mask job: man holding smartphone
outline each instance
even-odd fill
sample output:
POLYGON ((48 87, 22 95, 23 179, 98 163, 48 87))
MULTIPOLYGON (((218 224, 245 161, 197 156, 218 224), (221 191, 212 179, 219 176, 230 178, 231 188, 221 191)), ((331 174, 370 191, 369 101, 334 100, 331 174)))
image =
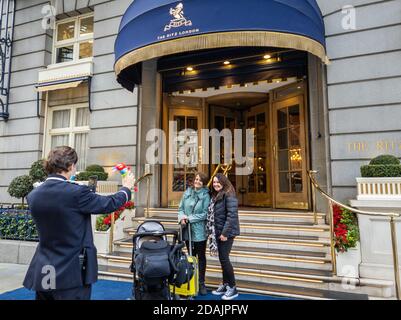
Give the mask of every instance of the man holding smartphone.
POLYGON ((115 211, 131 199, 131 190, 134 185, 134 178, 131 172, 122 180, 123 187, 116 194, 108 196, 101 196, 96 194, 87 186, 78 185, 70 182, 70 178, 75 175, 78 156, 74 149, 64 146, 55 148, 51 151, 45 164, 45 168, 49 175, 46 181, 30 193, 27 198, 30 210, 37 227, 39 235, 39 243, 26 275, 23 286, 31 290, 36 290, 36 300, 89 300, 91 295, 91 285, 97 281, 98 268, 97 261, 97 252, 93 242, 91 215, 96 214, 110 213, 115 211))

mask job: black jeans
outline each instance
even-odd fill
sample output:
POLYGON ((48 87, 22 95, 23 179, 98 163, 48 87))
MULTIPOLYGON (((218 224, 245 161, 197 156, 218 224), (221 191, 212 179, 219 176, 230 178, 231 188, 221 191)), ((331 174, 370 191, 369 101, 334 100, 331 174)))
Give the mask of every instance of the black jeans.
POLYGON ((230 238, 228 238, 227 241, 222 241, 219 239, 217 239, 217 243, 218 251, 219 258, 222 269, 223 275, 223 282, 224 284, 228 284, 231 288, 235 286, 236 284, 233 266, 232 265, 229 256, 233 245, 234 239, 234 237, 230 238))
POLYGON ((91 298, 91 292, 92 286, 90 285, 86 285, 79 287, 70 289, 62 290, 53 290, 41 292, 42 291, 36 291, 36 300, 90 300, 91 298))
MULTIPOLYGON (((199 281, 200 285, 205 283, 206 263, 206 251, 207 241, 205 240, 206 241, 192 242, 192 254, 197 257, 199 266, 199 281)), ((189 241, 186 241, 186 245, 189 253, 189 241)))

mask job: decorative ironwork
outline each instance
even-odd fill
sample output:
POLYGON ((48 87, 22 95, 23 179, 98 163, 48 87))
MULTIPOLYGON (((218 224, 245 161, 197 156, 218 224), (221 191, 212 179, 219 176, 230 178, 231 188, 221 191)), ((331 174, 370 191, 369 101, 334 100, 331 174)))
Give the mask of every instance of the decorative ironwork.
POLYGON ((1 13, 0 20, 0 26, 2 27, 0 31, 0 66, 1 70, 0 83, 0 103, 1 107, 0 112, 0 117, 7 121, 9 117, 9 99, 10 89, 12 58, 12 48, 14 32, 14 24, 16 0, 0 0, 1 13))

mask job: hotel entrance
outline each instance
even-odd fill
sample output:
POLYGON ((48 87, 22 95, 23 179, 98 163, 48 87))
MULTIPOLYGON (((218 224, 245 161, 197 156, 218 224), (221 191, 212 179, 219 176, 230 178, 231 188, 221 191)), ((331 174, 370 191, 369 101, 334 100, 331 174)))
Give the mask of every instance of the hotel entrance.
POLYGON ((285 209, 309 209, 309 197, 307 179, 308 157, 307 131, 308 129, 306 103, 306 95, 307 85, 301 77, 289 77, 266 81, 253 81, 248 83, 208 88, 199 90, 186 90, 163 93, 163 119, 162 127, 168 136, 173 128, 177 143, 167 148, 170 164, 162 165, 162 183, 164 192, 161 193, 162 206, 174 208, 178 205, 184 191, 193 184, 195 172, 202 171, 210 175, 215 171, 217 164, 231 164, 231 169, 226 173, 237 191, 240 206, 285 209), (237 163, 235 156, 235 147, 239 147, 234 140, 239 131, 242 138, 241 155, 245 157, 246 151, 251 151, 253 167, 248 174, 239 173, 249 162, 237 163), (220 136, 218 145, 210 136, 201 135, 201 129, 215 130, 220 134, 225 130, 230 132, 229 138, 220 136), (254 134, 254 144, 251 150, 247 150, 245 135, 248 129, 254 134), (184 158, 186 163, 172 163, 171 160, 184 158), (189 133, 183 136, 177 134, 186 129, 189 133), (226 148, 231 148, 229 158, 224 158, 227 154, 226 148), (182 146, 185 142, 188 146, 183 154, 182 146), (170 126, 173 121, 175 127, 170 126))

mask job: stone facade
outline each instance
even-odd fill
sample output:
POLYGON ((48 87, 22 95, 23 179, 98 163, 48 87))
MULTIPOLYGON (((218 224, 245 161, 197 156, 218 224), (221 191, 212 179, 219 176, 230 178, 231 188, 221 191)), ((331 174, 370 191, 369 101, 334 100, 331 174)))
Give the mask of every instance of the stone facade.
MULTIPOLYGON (((0 202, 16 202, 16 199, 10 198, 7 192, 8 185, 15 176, 26 174, 30 167, 31 163, 43 157, 44 122, 45 118, 44 109, 44 93, 42 97, 41 116, 37 117, 37 104, 35 86, 38 81, 38 74, 40 70, 44 70, 51 62, 53 34, 53 29, 44 29, 42 25, 45 14, 41 11, 51 2, 40 0, 17 1, 15 20, 15 28, 9 110, 10 118, 7 124, 0 118, 0 202)), ((109 171, 116 162, 123 161, 135 169, 136 161, 137 106, 138 102, 137 92, 131 93, 121 88, 116 81, 113 69, 114 61, 114 43, 118 30, 119 23, 124 12, 132 1, 128 0, 109 1, 101 0, 91 0, 89 1, 75 1, 76 5, 71 5, 74 1, 61 1, 57 13, 60 18, 76 15, 80 13, 94 11, 94 51, 93 55, 94 71, 92 82, 91 106, 93 110, 90 116, 90 127, 88 163, 96 163, 102 165, 109 171)))
POLYGON ((324 17, 327 39, 327 53, 332 63, 327 67, 327 85, 330 143, 331 175, 333 194, 336 199, 343 201, 354 198, 356 194, 356 184, 355 177, 360 176, 359 166, 367 163, 374 156, 385 153, 389 153, 401 157, 401 126, 398 120, 401 115, 401 13, 401 1, 350 0, 337 0, 331 1, 317 0, 324 17), (346 15, 342 12, 342 8, 347 5, 353 5, 356 10, 356 30, 344 30, 341 23, 346 15))

